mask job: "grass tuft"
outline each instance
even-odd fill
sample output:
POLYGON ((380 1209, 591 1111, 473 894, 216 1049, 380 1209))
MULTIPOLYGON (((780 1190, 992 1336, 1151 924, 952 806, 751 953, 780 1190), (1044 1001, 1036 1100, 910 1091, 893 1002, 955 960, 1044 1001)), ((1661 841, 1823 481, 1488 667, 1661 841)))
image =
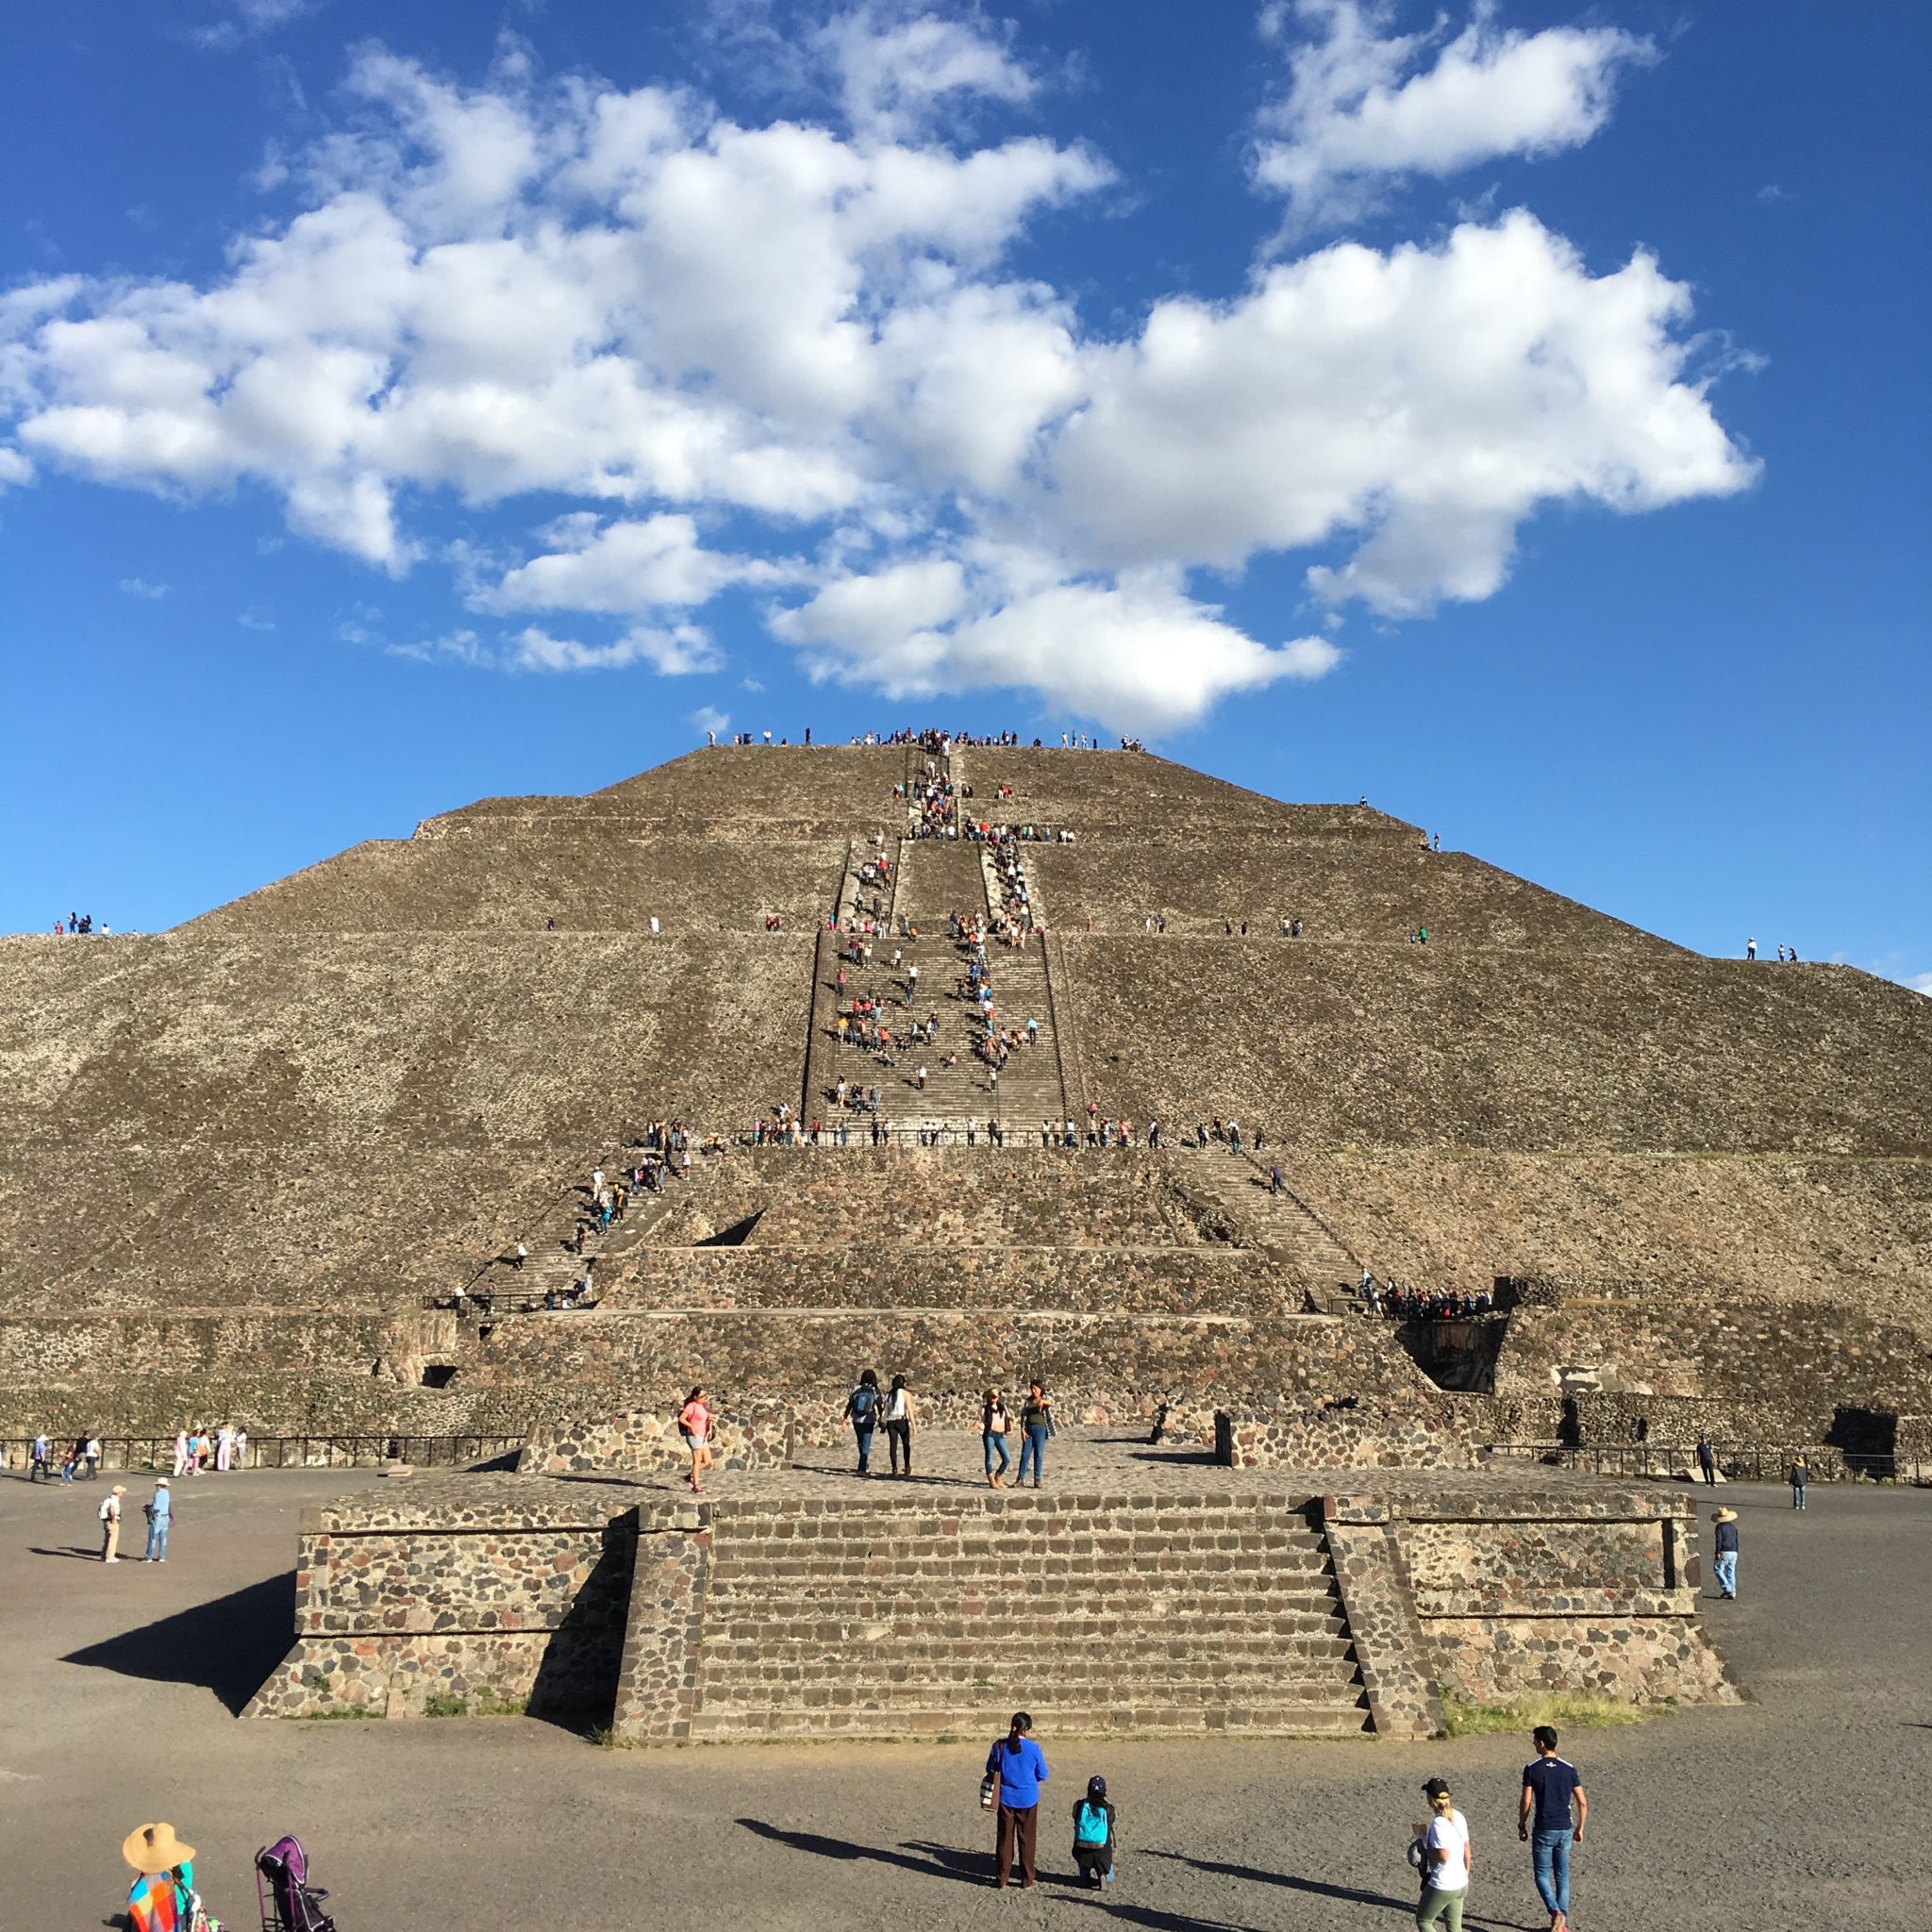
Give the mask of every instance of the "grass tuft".
POLYGON ((359 1721, 370 1720, 380 1721, 384 1715, 382 1711, 365 1707, 339 1706, 298 1714, 301 1721, 359 1721))
POLYGON ((1642 1723, 1671 1707, 1670 1701, 1654 1705, 1633 1705, 1592 1692, 1558 1692, 1496 1704, 1473 1703, 1453 1697, 1444 1698, 1444 1722, 1438 1737, 1452 1738, 1526 1732, 1544 1723, 1562 1731, 1627 1725, 1642 1723))
POLYGON ((470 1714, 469 1701, 464 1696, 442 1692, 431 1692, 425 1697, 424 1708, 425 1716, 431 1718, 448 1718, 464 1717, 470 1714))

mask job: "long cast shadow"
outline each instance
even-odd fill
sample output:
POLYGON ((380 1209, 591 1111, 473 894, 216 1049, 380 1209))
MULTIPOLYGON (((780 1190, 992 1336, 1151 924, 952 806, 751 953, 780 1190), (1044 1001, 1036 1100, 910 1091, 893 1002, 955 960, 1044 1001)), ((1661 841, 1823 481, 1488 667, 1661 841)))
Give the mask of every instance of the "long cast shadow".
MULTIPOLYGON (((1195 1857, 1174 1852, 1149 1848, 1144 1856, 1184 1864, 1203 1872, 1250 1881, 1274 1884, 1298 1891, 1349 1903, 1386 1907, 1412 1917, 1417 1904, 1414 1896, 1403 1898, 1248 1866, 1195 1857)), ((1465 1923, 1471 1926, 1507 1927, 1512 1932, 1541 1932, 1539 1927, 1517 1927, 1514 1923, 1471 1912, 1465 1914, 1465 1923)))
POLYGON ((46 1557, 77 1558, 96 1562, 101 1560, 99 1546, 71 1545, 60 1547, 29 1546, 29 1554, 46 1557))
POLYGON ((898 1867, 920 1875, 973 1884, 990 1884, 991 1859, 981 1859, 978 1873, 968 1873, 926 1857, 909 1856, 903 1850, 863 1844, 814 1832, 783 1828, 757 1819, 741 1817, 735 1821, 742 1827, 767 1840, 815 1855, 843 1861, 869 1861, 898 1867))
POLYGON ((1199 1871, 1247 1881, 1274 1884, 1299 1891, 1350 1903, 1387 1907, 1413 1915, 1416 1899, 1394 1896, 1249 1866, 1191 1857, 1176 1852, 1149 1849, 1144 1856, 1183 1864, 1199 1871))
POLYGON ((244 1589, 83 1648, 64 1657, 61 1661, 157 1682, 191 1684, 209 1690, 236 1716, 289 1652, 294 1638, 294 1572, 291 1570, 244 1589))

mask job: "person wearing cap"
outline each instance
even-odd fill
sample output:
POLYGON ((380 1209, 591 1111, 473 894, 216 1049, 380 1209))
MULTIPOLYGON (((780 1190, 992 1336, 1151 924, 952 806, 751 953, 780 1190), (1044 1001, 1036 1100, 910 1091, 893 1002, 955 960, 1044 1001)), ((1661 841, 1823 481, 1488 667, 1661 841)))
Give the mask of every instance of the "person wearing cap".
POLYGON ((127 1914, 131 1932, 188 1932, 197 1902, 194 1891, 192 1863, 195 1848, 181 1842, 170 1823, 153 1823, 139 1827, 123 1841, 122 1856, 138 1875, 128 1896, 127 1914))
POLYGON ((126 1492, 125 1486, 116 1484, 99 1506, 98 1515, 103 1533, 102 1561, 109 1564, 118 1562, 117 1547, 121 1523, 121 1500, 126 1492))
POLYGON ((1085 1883, 1097 1890, 1112 1883, 1114 1877, 1116 1808, 1108 1799, 1106 1777, 1098 1775, 1090 1778, 1085 1794, 1073 1807, 1074 1837, 1073 1857, 1085 1883))
POLYGON ((1433 1932, 1440 1923, 1449 1932, 1460 1932, 1472 1864, 1470 1835, 1466 1820, 1455 1807, 1447 1781, 1433 1776, 1423 1786, 1432 1814, 1424 1836, 1424 1870, 1427 1882, 1417 1906, 1414 1921, 1419 1932, 1433 1932))
POLYGON ((164 1562, 172 1512, 172 1502, 169 1477, 158 1477, 154 1495, 145 1507, 147 1528, 146 1547, 142 1561, 164 1562))
POLYGON ((992 1743, 986 1767, 987 1775, 997 1780, 996 1887, 1006 1889, 1017 1863, 1023 1890, 1035 1886, 1039 1807, 1041 1786, 1049 1779, 1049 1770, 1041 1748, 1031 1737, 1032 1720, 1029 1713, 1018 1710, 1011 1718, 1008 1736, 992 1743))
POLYGON ((1740 1544, 1737 1511, 1727 1507, 1714 1511, 1712 1519, 1715 1527, 1713 1542, 1714 1554, 1713 1570, 1722 1596, 1727 1600, 1735 1600, 1737 1593, 1737 1568, 1740 1544))

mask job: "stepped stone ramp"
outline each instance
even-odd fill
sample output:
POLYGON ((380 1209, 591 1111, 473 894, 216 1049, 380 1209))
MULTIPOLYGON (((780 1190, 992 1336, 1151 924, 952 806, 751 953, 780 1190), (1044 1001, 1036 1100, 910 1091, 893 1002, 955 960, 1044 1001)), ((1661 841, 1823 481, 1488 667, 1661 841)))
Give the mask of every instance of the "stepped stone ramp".
POLYGON ((1024 1706, 1056 1734, 1222 1730, 1289 1736, 1360 1735, 1369 1727, 1367 1699, 1324 1544, 1300 1500, 1091 1493, 920 1494, 916 1482, 877 1502, 720 1503, 713 1507, 702 1647, 691 1728, 693 1738, 999 1734, 1012 1709, 1024 1706))
POLYGON ((761 933, 767 915, 808 929, 831 902, 846 839, 841 835, 741 839, 724 832, 601 818, 559 821, 485 820, 446 826, 407 841, 370 841, 189 923, 183 931, 542 932, 550 920, 563 932, 647 932, 653 916, 664 934, 761 933))
POLYGON ((1583 955, 1689 957, 1678 946, 1463 854, 1423 850, 1420 835, 1344 833, 1307 835, 1245 824, 1220 827, 1194 817, 1171 825, 1100 827, 1073 843, 1041 847, 1039 869, 1064 928, 1115 935, 1141 934, 1149 918, 1165 917, 1167 937, 1224 937, 1225 924, 1248 923, 1245 944, 1403 943, 1419 926, 1428 929, 1431 943, 1466 948, 1545 948, 1583 955), (1279 931, 1283 916, 1301 919, 1302 937, 1286 941, 1279 931))
POLYGON ((1457 1145, 1529 1152, 1687 1151, 1926 1156, 1932 1145, 1926 1097, 1932 1067, 1932 1000, 1847 969, 1748 965, 1686 957, 1627 958, 1613 971, 1588 969, 1574 957, 1528 951, 1470 954, 1441 946, 1343 947, 1059 935, 1071 965, 1074 1029, 1105 1110, 1168 1122, 1229 1113, 1278 1142, 1312 1147, 1457 1145))

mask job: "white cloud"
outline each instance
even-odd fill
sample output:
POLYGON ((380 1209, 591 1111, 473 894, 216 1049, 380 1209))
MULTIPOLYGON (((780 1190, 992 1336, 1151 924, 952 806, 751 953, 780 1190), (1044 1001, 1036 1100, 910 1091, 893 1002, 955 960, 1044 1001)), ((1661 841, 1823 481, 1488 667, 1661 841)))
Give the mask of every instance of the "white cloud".
POLYGON ((1363 539, 1349 562, 1310 572, 1310 583, 1326 598, 1359 597, 1384 614, 1414 614, 1440 599, 1487 597, 1504 580, 1516 529, 1543 502, 1592 500, 1626 511, 1740 489, 1756 473, 1719 427, 1674 329, 1689 314, 1689 295, 1643 255, 1610 275, 1592 277, 1568 244, 1519 210, 1491 226, 1459 226, 1440 246, 1379 252, 1348 242, 1268 271, 1245 298, 1219 307, 1181 298, 1157 305, 1138 338, 1093 358, 1088 403, 1058 440, 1052 471, 1069 519, 1095 554, 1117 565, 1174 560, 1237 566, 1257 551, 1292 550, 1357 531, 1363 539))
POLYGON ((139 600, 158 602, 169 594, 170 587, 166 583, 151 581, 138 576, 120 579, 118 588, 125 594, 139 600))
POLYGON ((681 625, 670 627, 636 626, 610 643, 591 644, 555 638, 537 628, 526 628, 508 641, 502 659, 509 669, 536 671, 588 671, 619 669, 642 663, 663 675, 675 675, 717 670, 724 660, 708 636, 694 625, 681 625))
POLYGON ((319 8, 325 0, 221 0, 221 18, 188 30, 190 40, 207 50, 224 51, 266 35, 319 8))
POLYGON ((1932 973, 1922 973, 1907 976, 1902 983, 1914 991, 1932 998, 1932 973))
POLYGON ((949 691, 1009 686, 1032 689, 1085 715, 1097 715, 1126 728, 1196 723, 1221 696, 1291 678, 1317 678, 1334 666, 1341 653, 1324 639, 1308 637, 1271 650, 1224 622, 1218 609, 1191 601, 1158 572, 1109 583, 972 582, 957 561, 934 558, 834 582, 798 609, 774 615, 774 631, 800 648, 809 675, 876 685, 893 696, 929 696, 949 691))
POLYGON ((250 607, 238 614, 236 622, 241 627, 258 633, 274 632, 277 627, 274 617, 267 611, 259 607, 250 607))
MULTIPOLYGON (((1652 42, 1616 28, 1552 27, 1534 34, 1498 26, 1494 0, 1477 0, 1467 26, 1444 43, 1442 21, 1426 33, 1389 34, 1393 8, 1383 0, 1298 0, 1291 19, 1321 35, 1293 46, 1287 92, 1262 111, 1253 162, 1257 183, 1287 195, 1295 227, 1351 221, 1379 206, 1383 183, 1407 175, 1446 176, 1498 157, 1543 155, 1583 144, 1606 125, 1623 69, 1657 58, 1652 42)), ((1263 35, 1286 39, 1291 16, 1274 5, 1262 12, 1263 35)))
POLYGON ((1016 105, 1032 99, 1038 84, 1033 75, 974 24, 873 3, 833 18, 812 39, 837 74, 846 121, 862 138, 899 142, 926 132, 941 106, 954 96, 980 96, 1016 105))
POLYGON ((707 705, 698 708, 689 715, 689 721, 695 728, 721 739, 727 735, 730 723, 729 714, 714 707, 707 705))
MULTIPOLYGON (((196 281, 60 277, 0 296, 0 484, 52 469, 177 496, 266 490, 293 531, 398 576, 434 558, 474 614, 543 618, 542 628, 454 628, 426 645, 389 645, 371 612, 351 614, 352 641, 439 659, 532 671, 640 666, 676 675, 719 662, 704 609, 732 586, 763 591, 772 632, 824 675, 910 692, 1021 682, 1131 729, 1198 719, 1219 697, 1326 671, 1336 648, 1319 637, 1270 643, 1246 635, 1191 575, 1304 550, 1316 600, 1402 615, 1498 589, 1523 524, 1551 503, 1635 510, 1743 488, 1755 471, 1719 426, 1689 337, 1690 295, 1645 254, 1605 275, 1523 211, 1466 220, 1430 247, 1335 246, 1262 267, 1228 300, 1164 296, 1124 330, 1084 323, 1073 293, 1009 266, 1044 214, 1082 204, 1115 178, 1086 146, 1042 138, 941 141, 935 103, 1024 104, 1038 90, 1012 51, 970 21, 872 5, 834 21, 818 58, 836 58, 849 133, 802 118, 745 126, 680 90, 541 78, 513 41, 480 83, 462 87, 376 47, 353 58, 348 123, 281 162, 295 212, 232 242, 225 267, 196 281), (448 508, 522 498, 558 511, 527 555, 485 555, 437 520, 448 508)), ((1333 5, 1321 17, 1388 95, 1330 80, 1302 129, 1342 172, 1304 177, 1325 192, 1356 168, 1348 129, 1382 114, 1407 167, 1433 167, 1469 146, 1443 103, 1520 81, 1572 41, 1500 34, 1486 13, 1420 69, 1423 43, 1377 39, 1379 16, 1333 5)), ((1546 143, 1602 104, 1578 79, 1574 116, 1493 121, 1546 143)))
POLYGON ((622 614, 659 607, 691 608, 704 604, 727 584, 737 581, 769 581, 774 568, 757 559, 735 558, 701 547, 694 520, 682 513, 664 513, 641 522, 619 522, 600 526, 593 513, 581 513, 552 525, 546 535, 560 547, 510 570, 478 601, 491 610, 567 609, 622 614))

